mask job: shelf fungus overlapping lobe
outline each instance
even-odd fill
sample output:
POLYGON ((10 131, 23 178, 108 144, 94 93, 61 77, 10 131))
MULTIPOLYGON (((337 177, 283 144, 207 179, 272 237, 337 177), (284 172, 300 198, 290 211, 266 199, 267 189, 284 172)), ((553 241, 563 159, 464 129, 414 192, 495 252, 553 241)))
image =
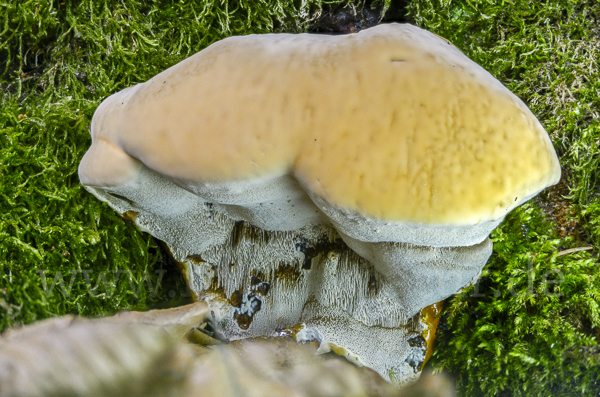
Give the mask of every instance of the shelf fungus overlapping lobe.
POLYGON ((389 24, 344 36, 274 34, 233 37, 218 42, 145 82, 112 95, 99 106, 92 123, 92 145, 79 166, 80 179, 87 189, 140 227, 166 243, 175 259, 182 264, 191 290, 209 303, 213 318, 225 338, 237 339, 294 329, 297 340, 318 339, 322 352, 330 349, 401 383, 418 376, 418 357, 424 357, 415 338, 428 327, 418 316, 420 310, 445 298, 476 279, 492 250, 489 234, 501 221, 505 214, 560 178, 560 165, 545 130, 525 105, 499 82, 442 38, 410 25, 389 24))

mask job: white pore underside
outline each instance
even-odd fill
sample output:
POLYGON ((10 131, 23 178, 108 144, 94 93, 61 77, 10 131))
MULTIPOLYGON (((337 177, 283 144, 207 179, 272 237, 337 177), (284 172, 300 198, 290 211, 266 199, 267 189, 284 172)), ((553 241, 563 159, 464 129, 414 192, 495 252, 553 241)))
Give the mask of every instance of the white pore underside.
MULTIPOLYGON (((328 217, 333 211, 321 203, 316 205, 295 180, 290 177, 259 181, 260 189, 252 189, 246 184, 192 186, 170 180, 142 166, 136 178, 123 186, 104 189, 87 187, 95 195, 121 213, 134 214, 135 222, 140 228, 167 243, 175 259, 186 266, 189 286, 196 294, 209 302, 215 323, 226 338, 233 339, 275 334, 278 330, 305 324, 299 340, 311 335, 321 343, 323 352, 332 346, 340 347, 349 359, 372 368, 388 380, 391 372, 395 381, 404 382, 415 378, 419 372, 412 367, 424 357, 423 348, 412 347, 408 340, 420 336, 424 326, 415 316, 423 307, 442 300, 470 282, 479 272, 492 252, 489 239, 470 247, 433 247, 393 241, 371 242, 356 238, 373 232, 353 229, 353 217, 338 234, 340 211, 331 223, 328 217), (235 292, 239 295, 238 308, 232 304, 235 292), (238 319, 252 317, 244 327, 238 319), (252 196, 251 190, 264 192, 252 196)), ((406 226, 412 236, 425 235, 406 226)))

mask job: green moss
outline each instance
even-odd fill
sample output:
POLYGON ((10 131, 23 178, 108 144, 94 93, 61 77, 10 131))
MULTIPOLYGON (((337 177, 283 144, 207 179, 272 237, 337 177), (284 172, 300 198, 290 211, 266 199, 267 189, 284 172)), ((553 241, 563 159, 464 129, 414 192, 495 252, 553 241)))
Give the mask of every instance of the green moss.
POLYGON ((446 330, 439 339, 432 363, 437 368, 446 368, 456 376, 462 395, 513 395, 517 396, 568 395, 591 395, 600 391, 600 349, 597 344, 600 321, 600 277, 597 270, 598 262, 587 253, 579 252, 559 256, 559 252, 571 243, 571 239, 559 239, 538 209, 532 205, 527 205, 510 213, 502 226, 493 232, 494 252, 477 285, 455 296, 445 311, 446 330))
POLYGON ((494 252, 477 286, 455 296, 447 305, 443 328, 431 366, 450 371, 457 379, 460 395, 477 396, 513 395, 517 396, 578 395, 598 395, 600 391, 600 311, 600 286, 597 255, 600 242, 600 187, 598 183, 600 160, 600 72, 598 66, 600 55, 600 4, 596 1, 450 1, 416 0, 408 7, 417 24, 447 38, 506 85, 526 102, 549 132, 560 157, 564 183, 571 189, 565 201, 560 201, 565 213, 573 213, 581 229, 577 234, 562 237, 534 203, 515 210, 493 234, 494 252), (558 256, 560 251, 576 246, 593 246, 594 250, 558 256))

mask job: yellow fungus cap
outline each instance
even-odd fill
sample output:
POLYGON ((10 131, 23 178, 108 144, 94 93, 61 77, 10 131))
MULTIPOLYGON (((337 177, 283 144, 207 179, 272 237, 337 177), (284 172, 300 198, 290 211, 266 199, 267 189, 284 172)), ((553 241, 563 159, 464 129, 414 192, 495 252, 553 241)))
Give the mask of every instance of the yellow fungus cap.
POLYGON ((467 226, 500 219, 510 210, 560 179, 559 162, 546 132, 525 104, 491 75, 442 38, 411 25, 389 24, 342 36, 274 34, 233 37, 221 41, 139 85, 112 96, 102 104, 95 116, 93 132, 94 144, 82 163, 80 171, 83 184, 100 185, 121 184, 137 165, 136 159, 163 175, 193 184, 247 181, 291 175, 311 194, 338 208, 383 221, 438 225, 467 226))

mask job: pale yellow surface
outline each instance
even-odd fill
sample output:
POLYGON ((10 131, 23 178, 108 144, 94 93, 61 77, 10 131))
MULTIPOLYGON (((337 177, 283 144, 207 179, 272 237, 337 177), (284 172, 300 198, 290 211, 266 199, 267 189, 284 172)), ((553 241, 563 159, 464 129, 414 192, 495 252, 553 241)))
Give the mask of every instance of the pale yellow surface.
MULTIPOLYGON (((111 148, 118 147, 150 168, 168 176, 196 182, 238 180, 291 173, 306 187, 333 205, 379 219, 435 224, 466 225, 499 218, 526 198, 557 182, 560 176, 558 160, 545 131, 524 104, 494 78, 441 38, 411 25, 382 25, 348 36, 296 35, 255 35, 225 39, 138 86, 112 96, 102 105, 110 111, 110 122, 99 123, 106 116, 95 113, 94 146, 98 141, 111 148)), ((88 157, 82 164, 84 183, 95 184, 91 162, 111 162, 112 153, 99 160, 88 157)))

